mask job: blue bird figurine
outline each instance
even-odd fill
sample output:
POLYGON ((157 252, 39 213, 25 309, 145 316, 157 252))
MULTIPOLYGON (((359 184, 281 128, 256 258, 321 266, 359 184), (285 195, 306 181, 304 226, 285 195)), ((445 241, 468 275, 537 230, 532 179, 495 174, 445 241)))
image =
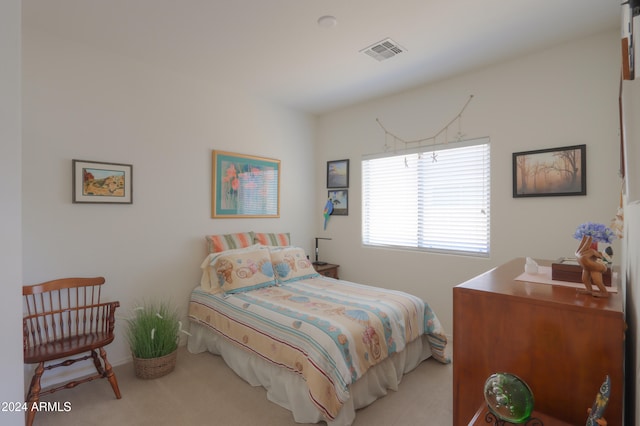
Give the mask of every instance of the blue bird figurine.
POLYGON ((607 375, 599 390, 593 405, 592 408, 588 409, 588 416, 586 426, 606 426, 608 422, 602 417, 607 406, 610 394, 610 377, 607 375))

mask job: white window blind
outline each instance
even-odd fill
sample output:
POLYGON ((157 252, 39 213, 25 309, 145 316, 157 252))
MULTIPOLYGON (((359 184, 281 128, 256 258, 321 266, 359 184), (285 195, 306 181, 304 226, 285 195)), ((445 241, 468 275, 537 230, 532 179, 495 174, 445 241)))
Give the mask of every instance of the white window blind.
POLYGON ((474 140, 429 147, 428 151, 423 147, 421 151, 364 158, 362 162, 363 204, 363 218, 362 231, 364 245, 409 248, 457 254, 488 256, 490 245, 490 148, 488 138, 474 140))

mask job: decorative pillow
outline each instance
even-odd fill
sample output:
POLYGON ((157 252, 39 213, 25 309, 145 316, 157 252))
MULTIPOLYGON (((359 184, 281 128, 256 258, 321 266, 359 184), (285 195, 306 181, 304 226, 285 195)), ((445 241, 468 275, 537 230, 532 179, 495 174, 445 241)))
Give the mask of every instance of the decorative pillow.
POLYGON ((254 243, 258 243, 267 246, 290 246, 290 233, 254 233, 254 243))
POLYGON ((200 284, 203 290, 212 293, 217 293, 221 290, 216 278, 212 271, 210 264, 213 259, 218 254, 209 254, 201 264, 200 267, 202 270, 202 274, 200 284))
POLYGON ((215 293, 221 290, 227 293, 236 293, 274 285, 276 281, 269 251, 264 247, 256 245, 244 249, 234 250, 209 255, 202 266, 205 270, 202 281, 206 281, 205 275, 208 271, 209 284, 208 288, 202 287, 207 291, 215 293))
POLYGON ((312 266, 311 262, 306 256, 304 249, 290 246, 291 247, 274 248, 270 248, 271 259, 277 278, 280 283, 284 283, 311 278, 318 277, 319 275, 312 266))
POLYGON ((208 247, 208 253, 217 253, 229 250, 244 248, 254 245, 254 232, 250 232, 229 234, 209 235, 205 237, 208 247))

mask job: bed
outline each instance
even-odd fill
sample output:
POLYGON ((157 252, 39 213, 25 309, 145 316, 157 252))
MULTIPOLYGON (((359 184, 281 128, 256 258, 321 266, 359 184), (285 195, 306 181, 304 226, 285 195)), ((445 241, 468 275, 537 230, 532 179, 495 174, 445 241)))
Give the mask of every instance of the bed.
POLYGON ((265 387, 269 400, 291 411, 297 423, 317 423, 323 421, 332 426, 349 425, 354 421, 357 409, 368 405, 391 390, 396 390, 403 376, 429 357, 448 364, 446 337, 438 319, 427 303, 409 294, 321 276, 316 273, 302 248, 290 246, 289 238, 260 240, 253 235, 240 245, 222 244, 215 248, 210 244, 211 253, 202 263, 203 274, 200 285, 192 291, 189 306, 190 334, 187 347, 192 354, 207 351, 222 356, 227 365, 251 385, 265 387))

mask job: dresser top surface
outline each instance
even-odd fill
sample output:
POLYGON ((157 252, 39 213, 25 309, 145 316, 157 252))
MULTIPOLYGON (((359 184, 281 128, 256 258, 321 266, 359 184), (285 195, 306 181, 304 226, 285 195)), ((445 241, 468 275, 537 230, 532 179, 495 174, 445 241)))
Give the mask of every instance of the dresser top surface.
MULTIPOLYGON (((618 288, 618 293, 610 293, 610 298, 599 298, 586 294, 580 294, 576 288, 556 285, 514 280, 524 272, 525 258, 516 258, 455 287, 453 291, 468 290, 490 293, 500 295, 524 298, 529 301, 543 303, 555 303, 564 304, 568 307, 576 307, 623 313, 623 308, 619 276, 615 283, 618 288)), ((540 266, 550 266, 553 261, 547 260, 536 260, 540 266)))

